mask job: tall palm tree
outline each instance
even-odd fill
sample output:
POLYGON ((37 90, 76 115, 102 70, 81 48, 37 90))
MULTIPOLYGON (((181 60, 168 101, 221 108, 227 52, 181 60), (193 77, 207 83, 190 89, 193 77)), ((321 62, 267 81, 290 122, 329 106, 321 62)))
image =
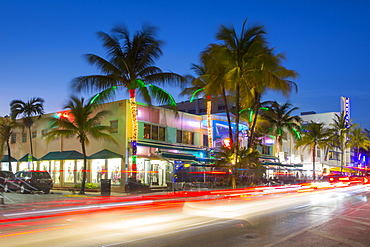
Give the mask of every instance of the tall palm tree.
POLYGON ((193 64, 191 68, 195 73, 198 76, 196 77, 189 76, 188 78, 190 81, 191 85, 183 90, 180 94, 180 96, 191 95, 190 102, 201 95, 206 99, 207 115, 207 125, 208 141, 208 145, 211 149, 213 145, 211 119, 212 101, 212 96, 218 96, 224 93, 225 86, 223 83, 223 77, 224 73, 220 72, 216 73, 216 67, 214 66, 210 67, 211 64, 210 61, 204 62, 207 60, 211 59, 207 53, 203 51, 201 58, 201 64, 199 65, 193 64))
POLYGON ((9 167, 9 171, 12 171, 11 159, 10 158, 11 156, 10 139, 13 133, 14 129, 21 127, 22 126, 13 119, 9 118, 9 116, 5 116, 0 118, 0 149, 1 153, 3 153, 4 147, 4 145, 6 145, 8 157, 9 167))
POLYGON ((317 147, 323 150, 326 148, 330 147, 332 142, 331 138, 333 133, 331 129, 326 128, 324 124, 322 123, 316 123, 312 121, 308 124, 309 125, 303 127, 302 135, 300 139, 296 142, 296 148, 301 147, 303 147, 303 151, 304 150, 308 147, 311 152, 312 152, 313 170, 313 180, 316 180, 316 172, 315 167, 316 151, 317 147))
POLYGON ((73 96, 72 96, 64 108, 68 110, 68 117, 52 118, 51 120, 51 131, 46 134, 45 137, 49 141, 55 138, 60 137, 76 136, 81 145, 82 152, 84 160, 83 171, 83 177, 79 194, 84 194, 86 179, 87 162, 86 147, 89 143, 89 137, 111 141, 112 141, 118 145, 117 141, 108 133, 113 129, 109 126, 104 126, 100 125, 101 120, 111 112, 105 110, 99 111, 93 115, 93 111, 97 101, 85 101, 84 98, 79 99, 73 96))
POLYGON ((235 92, 235 104, 236 108, 235 123, 235 137, 233 138, 234 144, 234 163, 238 162, 237 159, 238 158, 239 144, 238 138, 239 134, 239 116, 240 106, 241 90, 243 90, 243 84, 246 84, 247 73, 249 73, 250 63, 258 54, 261 46, 265 43, 263 35, 265 34, 264 28, 261 26, 253 26, 249 28, 246 27, 246 22, 245 20, 242 26, 242 30, 240 34, 237 33, 233 26, 229 27, 222 25, 216 35, 217 40, 221 41, 221 44, 211 45, 211 52, 215 55, 212 55, 220 60, 228 70, 226 76, 228 79, 228 88, 234 92, 235 92))
MULTIPOLYGON (((293 90, 297 92, 297 85, 289 79, 296 78, 298 74, 295 71, 287 69, 281 65, 284 58, 285 60, 284 54, 274 54, 272 49, 264 48, 265 52, 258 56, 255 62, 254 69, 252 68, 249 75, 250 76, 248 88, 242 102, 253 109, 257 113, 262 105, 261 100, 263 95, 269 90, 277 91, 282 93, 287 97, 293 90)), ((249 141, 248 146, 252 148, 254 138, 257 115, 254 115, 252 123, 250 126, 249 141)))
MULTIPOLYGON (((213 50, 216 54, 215 56, 222 60, 228 71, 226 75, 228 82, 228 89, 235 92, 235 103, 236 111, 235 120, 236 128, 234 142, 235 140, 235 154, 239 149, 238 134, 239 136, 239 124, 240 118, 239 114, 242 104, 246 109, 252 104, 247 105, 242 101, 251 102, 260 102, 261 95, 266 88, 281 91, 287 94, 294 88, 295 84, 285 78, 297 76, 295 72, 284 68, 281 64, 282 55, 274 55, 272 49, 268 49, 267 44, 264 37, 266 33, 263 26, 256 26, 246 27, 246 21, 243 22, 241 34, 238 34, 233 27, 222 26, 217 34, 216 38, 223 43, 213 46, 213 50)), ((253 132, 254 124, 250 130, 250 140, 253 139, 253 132)), ((254 110, 257 112, 261 105, 257 104, 254 110)), ((248 143, 250 148, 253 145, 248 143)))
POLYGON ((287 131, 291 133, 293 137, 299 138, 301 134, 299 134, 301 118, 298 116, 292 116, 292 112, 299 109, 296 107, 292 107, 292 104, 288 103, 281 105, 276 101, 268 101, 263 103, 264 106, 268 108, 268 110, 263 112, 263 117, 271 123, 271 127, 269 128, 268 133, 273 134, 275 137, 277 143, 276 148, 277 155, 282 150, 283 140, 285 135, 287 131))
MULTIPOLYGON (((349 142, 348 140, 348 145, 350 148, 354 148, 355 157, 359 157, 360 151, 362 149, 368 151, 370 146, 370 140, 368 136, 364 133, 362 128, 358 126, 354 128, 349 132, 348 136, 349 142)), ((359 162, 359 160, 356 161, 359 162)))
MULTIPOLYGON (((101 70, 102 74, 77 77, 72 82, 72 86, 79 91, 84 90, 94 90, 103 91, 115 87, 121 87, 129 91, 132 123, 133 127, 132 139, 132 169, 136 177, 136 157, 138 128, 136 98, 137 92, 141 95, 146 103, 151 104, 153 99, 162 104, 170 105, 173 109, 177 109, 173 98, 170 94, 153 84, 178 86, 186 81, 184 77, 171 72, 164 72, 159 68, 154 66, 155 62, 162 54, 161 46, 163 42, 156 38, 156 28, 149 26, 143 26, 142 30, 136 32, 132 37, 126 27, 122 26, 118 26, 112 30, 112 35, 102 32, 98 32, 98 36, 103 42, 103 46, 107 52, 107 60, 97 55, 91 54, 84 55, 88 62, 101 70)), ((108 94, 108 96, 113 96, 115 90, 111 90, 112 94, 108 94)))
POLYGON ((351 130, 356 125, 351 125, 351 123, 348 123, 347 118, 347 114, 343 110, 339 115, 335 113, 335 117, 333 119, 333 123, 331 124, 330 125, 333 130, 334 134, 333 143, 334 147, 337 147, 341 152, 341 172, 343 172, 344 164, 345 160, 344 162, 345 156, 344 158, 345 149, 348 148, 348 143, 349 139, 347 137, 351 130))
POLYGON ((21 100, 14 100, 10 102, 11 111, 10 115, 12 119, 16 119, 18 116, 22 116, 23 120, 23 123, 26 128, 28 128, 30 145, 30 153, 28 157, 28 163, 32 162, 33 158, 33 154, 32 135, 31 128, 33 124, 33 122, 32 117, 37 116, 40 118, 43 115, 44 111, 43 105, 44 103, 44 99, 37 97, 35 97, 25 102, 21 100))

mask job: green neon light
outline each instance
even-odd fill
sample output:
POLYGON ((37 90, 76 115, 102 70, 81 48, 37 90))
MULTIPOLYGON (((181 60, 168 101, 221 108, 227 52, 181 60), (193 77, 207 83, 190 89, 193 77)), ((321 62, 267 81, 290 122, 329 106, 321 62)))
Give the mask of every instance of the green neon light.
POLYGON ((301 140, 301 135, 297 130, 293 129, 292 129, 294 133, 295 133, 299 140, 300 138, 301 140))
POLYGON ((114 90, 118 87, 117 86, 113 86, 97 94, 91 99, 89 103, 92 104, 93 104, 96 99, 101 95, 104 94, 108 94, 106 93, 114 90))
POLYGON ((192 94, 190 101, 190 103, 195 99, 195 95, 200 91, 205 89, 206 88, 202 88, 197 90, 192 94))
POLYGON ((249 121, 252 122, 253 120, 253 116, 254 112, 252 111, 250 111, 249 116, 249 121))

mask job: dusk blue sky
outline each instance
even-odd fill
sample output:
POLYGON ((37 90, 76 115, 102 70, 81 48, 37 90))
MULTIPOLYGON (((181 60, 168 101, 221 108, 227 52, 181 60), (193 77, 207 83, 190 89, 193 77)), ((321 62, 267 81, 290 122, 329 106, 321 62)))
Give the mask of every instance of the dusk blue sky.
MULTIPOLYGON (((159 28, 158 38, 165 42, 163 49, 164 54, 156 64, 165 71, 169 70, 181 74, 189 74, 191 64, 199 62, 199 54, 208 44, 216 42, 215 35, 220 25, 233 25, 238 31, 246 17, 249 24, 257 24, 265 26, 269 43, 277 52, 286 54, 285 66, 298 72, 300 76, 295 80, 298 85, 298 93, 293 93, 289 99, 275 94, 267 94, 264 100, 276 100, 282 103, 288 101, 301 109, 296 114, 306 111, 327 112, 340 112, 340 96, 351 97, 351 119, 363 127, 370 129, 369 103, 370 93, 370 45, 370 1, 325 0, 295 1, 221 0, 123 1, 104 0, 99 1, 89 0, 10 1, 0 0, 0 80, 1 86, 0 115, 9 114, 9 102, 14 99, 27 100, 32 97, 40 97, 45 99, 45 112, 49 113, 61 110, 72 93, 69 86, 72 79, 78 76, 100 73, 97 69, 89 65, 83 58, 83 54, 92 53, 105 57, 105 51, 95 33, 99 31, 109 32, 117 24, 125 24, 132 33, 141 28, 142 24, 148 23, 159 28)), ((179 90, 167 88, 179 102, 187 99, 178 97, 179 90)), ((127 98, 127 94, 119 94, 117 100, 127 98)))

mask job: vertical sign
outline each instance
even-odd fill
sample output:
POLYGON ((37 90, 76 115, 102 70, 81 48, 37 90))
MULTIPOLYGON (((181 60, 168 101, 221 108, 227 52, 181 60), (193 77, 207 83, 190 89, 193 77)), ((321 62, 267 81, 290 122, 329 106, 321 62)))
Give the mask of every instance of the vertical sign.
POLYGON ((342 95, 341 100, 341 112, 343 112, 343 110, 346 115, 346 122, 348 128, 350 117, 350 98, 346 97, 343 97, 342 95))

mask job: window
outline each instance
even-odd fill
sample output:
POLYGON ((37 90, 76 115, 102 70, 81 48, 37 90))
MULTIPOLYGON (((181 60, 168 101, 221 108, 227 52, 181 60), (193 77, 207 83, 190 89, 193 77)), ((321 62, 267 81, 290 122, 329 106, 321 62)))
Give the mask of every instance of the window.
POLYGON ((224 105, 218 105, 218 111, 222 111, 226 110, 226 106, 224 105))
POLYGON ((270 153, 271 147, 269 146, 262 145, 262 154, 270 155, 270 153))
POLYGON ((340 160, 339 157, 340 152, 339 154, 339 152, 331 151, 329 151, 329 160, 340 160))
POLYGON ((16 143, 16 134, 12 134, 11 137, 11 142, 12 144, 16 143))
POLYGON ((118 133, 118 120, 112 120, 114 121, 110 121, 110 126, 112 129, 111 133, 118 133))
POLYGON ((320 158, 321 156, 321 149, 319 148, 317 148, 316 153, 316 157, 320 158))
POLYGON ((165 127, 158 126, 149 124, 144 124, 144 137, 145 139, 149 139, 156 140, 165 141, 165 127))
POLYGON ((193 114, 197 113, 196 112, 196 109, 194 108, 190 109, 188 109, 188 113, 193 114))
POLYGON ((31 136, 32 138, 36 138, 37 136, 37 131, 32 131, 31 136))
POLYGON ((43 129, 41 133, 43 137, 48 133, 48 129, 43 129))
POLYGON ((23 132, 25 133, 22 133, 22 140, 23 144, 25 142, 27 142, 27 133, 23 132))
POLYGON ((207 108, 200 108, 199 111, 201 113, 206 113, 207 112, 207 108))
POLYGON ((189 144, 194 145, 194 133, 192 132, 187 131, 177 130, 177 143, 189 144))
POLYGON ((208 147, 208 135, 203 135, 203 145, 204 147, 208 147))

